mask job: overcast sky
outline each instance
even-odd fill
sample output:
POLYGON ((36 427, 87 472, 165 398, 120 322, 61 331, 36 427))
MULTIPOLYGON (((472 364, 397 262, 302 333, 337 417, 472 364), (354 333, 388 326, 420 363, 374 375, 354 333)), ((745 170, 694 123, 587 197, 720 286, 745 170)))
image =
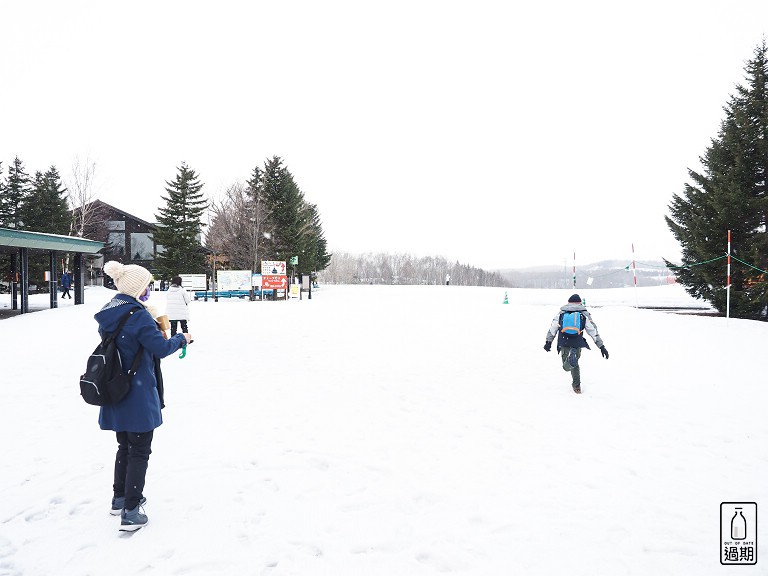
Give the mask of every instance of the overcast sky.
POLYGON ((17 155, 31 174, 55 164, 66 181, 75 159, 95 161, 98 198, 153 222, 167 181, 173 179, 182 160, 199 173, 209 198, 218 199, 229 185, 247 179, 254 166, 275 154, 282 157, 309 201, 318 205, 330 250, 356 252, 380 251, 440 256, 489 269, 554 264, 586 263, 611 258, 630 258, 633 242, 638 259, 679 258, 679 247, 663 221, 673 194, 678 193, 719 128, 724 103, 744 79, 744 65, 768 32, 768 4, 765 0, 604 2, 588 1, 398 1, 147 2, 61 1, 3 2, 1 31, 0 154, 4 172, 17 155))

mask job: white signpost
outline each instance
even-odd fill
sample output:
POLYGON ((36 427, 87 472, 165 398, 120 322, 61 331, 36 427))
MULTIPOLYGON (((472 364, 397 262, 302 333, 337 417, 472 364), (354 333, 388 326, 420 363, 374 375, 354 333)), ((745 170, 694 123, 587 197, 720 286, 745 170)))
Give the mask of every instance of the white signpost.
POLYGON ((205 274, 179 274, 182 281, 182 287, 188 291, 205 291, 207 287, 207 278, 205 274))
POLYGON ((261 273, 264 275, 287 275, 286 263, 285 261, 261 261, 261 273))

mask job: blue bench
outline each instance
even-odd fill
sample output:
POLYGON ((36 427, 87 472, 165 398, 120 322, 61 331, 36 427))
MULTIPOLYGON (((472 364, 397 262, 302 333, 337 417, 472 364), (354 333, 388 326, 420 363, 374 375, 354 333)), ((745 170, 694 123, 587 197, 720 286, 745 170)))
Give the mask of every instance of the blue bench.
MULTIPOLYGON (((215 295, 218 298, 249 298, 251 293, 249 290, 224 290, 222 291, 217 291, 215 295)), ((212 291, 194 291, 194 300, 209 298, 214 298, 214 295, 212 291)), ((260 298, 267 295, 272 295, 274 291, 270 289, 270 290, 254 290, 254 296, 260 298)))

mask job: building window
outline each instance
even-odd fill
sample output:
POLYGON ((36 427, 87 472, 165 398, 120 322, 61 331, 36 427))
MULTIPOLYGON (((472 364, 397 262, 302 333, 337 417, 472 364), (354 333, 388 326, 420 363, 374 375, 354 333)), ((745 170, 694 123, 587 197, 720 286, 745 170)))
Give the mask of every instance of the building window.
POLYGON ((125 245, 125 234, 121 232, 111 232, 107 234, 107 240, 109 253, 113 255, 124 255, 126 246, 125 245))
POLYGON ((107 222, 107 229, 110 230, 114 230, 116 231, 121 230, 125 230, 125 221, 119 220, 120 221, 110 220, 108 221, 107 222))
POLYGON ((134 260, 150 260, 154 259, 153 244, 151 234, 145 233, 131 233, 131 258, 134 260))

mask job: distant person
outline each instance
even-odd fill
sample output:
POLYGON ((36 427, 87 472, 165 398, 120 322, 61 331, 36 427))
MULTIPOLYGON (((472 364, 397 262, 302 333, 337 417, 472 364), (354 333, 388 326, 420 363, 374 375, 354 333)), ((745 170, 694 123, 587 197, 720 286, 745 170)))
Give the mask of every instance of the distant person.
POLYGON ((572 387, 575 393, 581 394, 580 368, 578 364, 581 353, 581 349, 585 347, 589 349, 588 341, 582 336, 585 330, 601 351, 602 356, 608 359, 609 355, 597 330, 596 326, 578 294, 573 294, 569 299, 567 304, 561 307, 559 313, 553 320, 547 335, 544 350, 549 352, 554 338, 558 336, 557 349, 561 356, 563 370, 571 373, 572 379, 572 387))
POLYGON ((170 322, 171 330, 171 337, 177 333, 177 326, 180 321, 182 334, 188 332, 188 322, 190 318, 189 307, 189 296, 186 290, 182 286, 182 282, 181 277, 177 276, 172 278, 170 287, 167 292, 167 299, 166 314, 170 322))
POLYGON ((450 275, 448 274, 446 274, 446 285, 449 285, 450 283, 450 275))
POLYGON ((68 271, 65 271, 62 275, 61 279, 62 291, 62 299, 67 298, 67 297, 71 299, 70 288, 71 288, 72 280, 70 275, 68 271))
POLYGON ((179 334, 166 340, 155 321, 156 314, 146 303, 151 293, 148 287, 153 277, 146 268, 136 265, 124 265, 116 261, 109 261, 104 266, 104 273, 113 279, 118 292, 95 316, 101 333, 114 331, 123 317, 131 313, 116 341, 123 366, 131 366, 137 354, 142 354, 128 395, 117 404, 100 407, 99 424, 101 429, 116 431, 118 446, 115 460, 112 504, 110 514, 121 516, 120 531, 135 531, 148 524, 148 517, 140 508, 146 501, 143 492, 154 430, 162 424, 163 390, 160 360, 192 342, 190 334, 179 334))

